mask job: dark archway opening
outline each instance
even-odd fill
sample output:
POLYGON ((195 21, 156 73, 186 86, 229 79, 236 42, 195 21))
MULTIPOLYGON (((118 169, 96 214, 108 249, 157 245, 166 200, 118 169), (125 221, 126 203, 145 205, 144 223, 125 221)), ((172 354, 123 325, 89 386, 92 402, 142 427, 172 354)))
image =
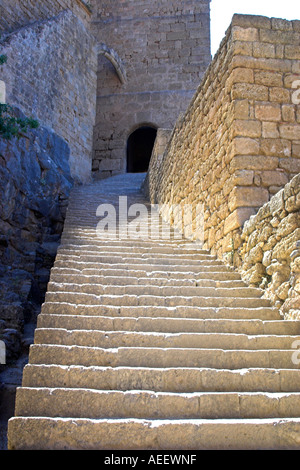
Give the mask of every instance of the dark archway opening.
POLYGON ((142 126, 132 133, 129 137, 127 143, 127 172, 134 173, 147 172, 155 140, 157 131, 155 128, 148 126, 142 126))

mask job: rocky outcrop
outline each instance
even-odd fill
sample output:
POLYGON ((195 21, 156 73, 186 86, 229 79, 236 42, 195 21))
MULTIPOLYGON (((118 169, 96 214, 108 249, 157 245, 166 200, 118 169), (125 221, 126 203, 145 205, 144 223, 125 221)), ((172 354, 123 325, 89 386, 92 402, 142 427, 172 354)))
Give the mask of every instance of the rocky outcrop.
MULTIPOLYGON (((18 140, 7 141, 0 138, 0 260, 0 339, 5 340, 7 351, 7 360, 16 359, 20 354, 22 347, 22 335, 25 323, 34 322, 45 293, 50 269, 53 263, 63 226, 69 194, 72 184, 68 160, 70 151, 66 142, 50 130, 41 127, 18 140)), ((16 114, 23 115, 20 111, 15 109, 16 114)))
POLYGON ((271 307, 270 300, 261 298, 262 289, 246 287, 239 274, 199 245, 182 238, 157 216, 138 190, 141 184, 141 174, 126 174, 77 188, 72 192, 62 238, 35 333, 34 343, 30 348, 29 362, 24 369, 22 385, 16 392, 15 416, 8 423, 8 450, 169 450, 218 450, 299 449, 300 415, 299 393, 300 389, 298 351, 294 348, 300 338, 299 321, 282 321, 276 308, 271 307), (108 207, 118 209, 118 199, 127 196, 128 211, 122 211, 121 222, 108 224, 106 236, 99 236, 99 206, 113 214, 108 207), (139 213, 140 234, 132 231, 130 218, 135 210, 139 213))

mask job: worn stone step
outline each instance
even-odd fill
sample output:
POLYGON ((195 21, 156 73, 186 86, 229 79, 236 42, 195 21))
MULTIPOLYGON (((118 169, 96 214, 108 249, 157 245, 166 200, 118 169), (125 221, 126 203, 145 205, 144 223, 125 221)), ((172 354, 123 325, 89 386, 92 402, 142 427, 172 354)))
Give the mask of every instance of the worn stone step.
POLYGON ((118 276, 120 277, 115 276, 95 275, 65 273, 65 274, 52 270, 50 278, 51 282, 59 284, 65 283, 66 284, 94 284, 116 286, 166 286, 183 287, 187 286, 196 287, 245 287, 245 283, 238 279, 228 279, 225 274, 223 275, 224 279, 180 279, 173 279, 161 277, 156 278, 148 277, 118 276))
POLYGON ((240 392, 247 391, 257 392, 261 391, 268 392, 300 392, 300 375, 298 369, 257 368, 237 369, 194 368, 182 367, 171 368, 119 367, 83 366, 75 365, 67 366, 61 365, 27 364, 24 369, 22 385, 26 387, 84 388, 102 390, 148 390, 153 391, 186 393, 199 392, 240 392))
POLYGON ((208 258, 207 255, 191 256, 191 259, 177 256, 162 256, 158 257, 157 255, 152 256, 148 254, 144 256, 136 256, 134 253, 130 255, 120 255, 112 253, 106 254, 97 253, 93 254, 65 254, 62 252, 57 252, 56 261, 64 261, 67 265, 68 261, 79 262, 105 264, 127 264, 135 266, 146 265, 155 266, 159 265, 166 266, 172 266, 172 269, 176 270, 177 266, 180 267, 190 268, 193 266, 199 267, 200 266, 217 266, 223 263, 214 257, 208 258))
POLYGON ((259 298, 263 295, 263 291, 259 288, 241 287, 237 287, 229 281, 226 286, 213 286, 209 287, 193 286, 163 286, 141 285, 130 285, 129 280, 127 285, 105 285, 98 283, 61 283, 50 281, 48 284, 48 292, 73 292, 85 294, 106 295, 114 295, 118 296, 123 295, 145 296, 146 295, 162 297, 176 296, 189 297, 231 297, 238 298, 242 297, 253 298, 259 298))
POLYGON ((144 246, 159 245, 173 247, 177 247, 181 246, 189 248, 197 247, 201 249, 202 245, 191 240, 187 240, 175 231, 171 230, 170 233, 167 229, 164 234, 153 235, 150 230, 142 236, 134 238, 129 236, 120 235, 118 231, 111 234, 111 237, 107 236, 105 238, 98 236, 96 229, 96 224, 94 225, 94 229, 74 226, 70 228, 68 221, 65 221, 65 226, 63 234, 61 238, 61 243, 65 244, 71 241, 84 241, 86 243, 104 244, 108 240, 116 244, 126 243, 126 246, 144 246))
POLYGON ((178 348, 125 347, 113 348, 107 348, 80 346, 34 344, 30 346, 29 362, 35 364, 50 364, 96 366, 107 366, 116 367, 120 366, 137 367, 155 367, 159 368, 172 367, 201 367, 235 369, 252 367, 269 368, 285 368, 292 369, 300 367, 293 359, 294 349, 288 350, 245 350, 241 349, 237 350, 233 349, 227 350, 202 348, 204 349, 178 348))
POLYGON ((76 315, 64 315, 46 314, 42 313, 38 316, 37 323, 37 328, 58 328, 91 330, 126 331, 152 331, 170 333, 197 332, 202 333, 208 332, 221 333, 244 333, 250 335, 300 335, 300 321, 287 321, 280 320, 266 321, 255 319, 246 320, 224 319, 202 319, 180 318, 159 318, 140 317, 136 318, 128 317, 119 317, 76 315))
POLYGON ((92 305, 133 306, 163 306, 167 307, 178 306, 211 307, 244 307, 249 308, 265 306, 270 306, 270 300, 257 297, 246 297, 216 296, 212 297, 196 296, 173 296, 135 295, 131 294, 115 295, 103 294, 99 293, 99 295, 88 293, 62 291, 58 292, 53 292, 48 290, 45 296, 45 302, 64 302, 76 304, 92 305))
POLYGON ((121 239, 100 239, 96 234, 95 230, 91 231, 86 230, 81 235, 79 230, 70 231, 67 227, 68 223, 66 219, 65 226, 61 239, 61 246, 70 244, 77 245, 89 245, 113 248, 116 247, 123 247, 139 249, 140 248, 145 249, 149 249, 153 248, 154 250, 162 248, 163 250, 167 249, 176 250, 192 250, 203 251, 208 254, 209 250, 203 250, 202 244, 198 242, 192 242, 186 239, 176 240, 163 240, 162 238, 158 240, 146 239, 145 240, 125 238, 121 239))
POLYGON ((58 450, 62 449, 93 450, 109 449, 144 450, 154 449, 191 450, 231 450, 260 450, 265 449, 288 450, 299 450, 300 418, 235 419, 207 420, 203 419, 187 420, 98 419, 88 419, 33 417, 15 417, 10 420, 9 427, 8 450, 58 450))
POLYGON ((90 305, 61 301, 51 301, 49 300, 42 305, 42 313, 61 315, 62 314, 95 316, 104 315, 118 317, 132 317, 136 318, 141 317, 149 318, 153 317, 174 318, 209 319, 251 319, 274 320, 280 320, 281 317, 277 308, 267 306, 263 307, 259 305, 255 307, 237 307, 233 306, 215 307, 183 306, 147 306, 143 305, 139 306, 94 305, 90 305))
POLYGON ((91 330, 69 330, 61 328, 37 328, 35 332, 34 340, 35 344, 71 345, 82 346, 106 348, 132 347, 145 348, 202 348, 234 349, 261 350, 292 349, 294 341, 300 341, 300 336, 282 335, 252 335, 232 333, 170 333, 148 332, 111 331, 91 330))
POLYGON ((16 400, 15 416, 79 418, 99 419, 104 418, 130 418, 163 419, 204 419, 273 418, 300 417, 300 393, 230 392, 217 392, 177 393, 149 391, 109 391, 74 388, 31 388, 23 387, 17 389, 16 400))

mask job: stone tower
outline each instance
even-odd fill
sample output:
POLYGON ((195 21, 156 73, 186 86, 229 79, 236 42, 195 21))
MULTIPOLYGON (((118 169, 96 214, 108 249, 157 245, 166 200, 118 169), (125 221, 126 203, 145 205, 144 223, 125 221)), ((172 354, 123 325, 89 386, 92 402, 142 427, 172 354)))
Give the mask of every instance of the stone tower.
POLYGON ((104 178, 118 173, 146 171, 157 128, 172 128, 181 112, 184 112, 200 81, 211 59, 210 48, 210 0, 105 0, 93 0, 91 4, 92 12, 92 29, 97 41, 98 52, 97 89, 97 107, 93 149, 93 175, 97 178, 104 178))

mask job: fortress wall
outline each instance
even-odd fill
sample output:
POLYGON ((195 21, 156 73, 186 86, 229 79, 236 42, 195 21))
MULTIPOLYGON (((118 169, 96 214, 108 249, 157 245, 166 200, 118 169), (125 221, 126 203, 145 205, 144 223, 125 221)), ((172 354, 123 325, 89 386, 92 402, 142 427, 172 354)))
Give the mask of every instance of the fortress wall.
POLYGON ((175 0, 150 0, 123 2, 93 0, 92 5, 93 12, 92 21, 92 29, 99 45, 105 43, 116 52, 121 61, 126 74, 126 83, 121 83, 113 66, 106 57, 100 55, 98 62, 97 116, 94 137, 94 149, 93 170, 96 177, 105 177, 126 171, 126 145, 129 134, 144 123, 157 127, 172 128, 180 112, 185 111, 211 59, 210 50, 210 29, 209 0, 189 0, 182 2, 175 0))
POLYGON ((235 15, 217 54, 208 69, 184 116, 178 120, 160 165, 149 171, 150 195, 151 201, 160 204, 203 203, 205 224, 204 237, 205 246, 221 258, 230 259, 233 250, 237 250, 241 243, 241 228, 244 222, 264 204, 294 176, 300 172, 300 118, 299 105, 295 104, 297 90, 293 88, 300 77, 299 58, 300 22, 244 15, 235 15))
POLYGON ((1 0, 0 11, 0 32, 10 32, 28 24, 54 16, 65 9, 69 9, 87 26, 89 25, 91 13, 86 4, 80 0, 20 0, 1 0))
POLYGON ((91 170, 91 157, 95 108, 96 84, 96 50, 94 46, 94 40, 81 21, 69 10, 65 10, 55 17, 24 27, 5 37, 1 44, 1 52, 6 54, 8 58, 7 63, 0 67, 0 78, 5 81, 7 102, 18 107, 27 115, 32 115, 37 118, 42 125, 47 127, 66 140, 70 147, 71 153, 69 160, 72 176, 82 181, 89 181, 91 170))

